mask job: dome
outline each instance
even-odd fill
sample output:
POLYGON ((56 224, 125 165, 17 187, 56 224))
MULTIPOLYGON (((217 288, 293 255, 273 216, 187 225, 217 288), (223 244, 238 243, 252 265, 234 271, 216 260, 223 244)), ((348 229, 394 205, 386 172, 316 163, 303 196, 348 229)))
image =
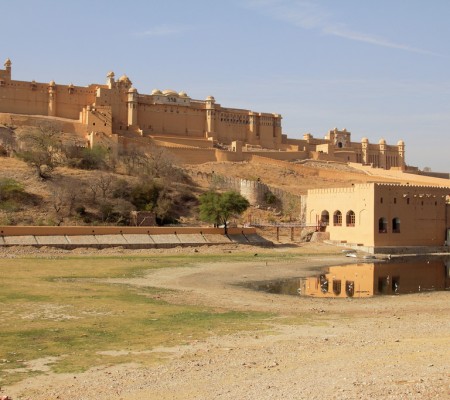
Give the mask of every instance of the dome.
POLYGON ((369 143, 369 141, 367 137, 363 137, 361 141, 363 143, 369 143))
POLYGON ((205 99, 208 101, 215 101, 215 98, 213 96, 209 96, 205 99))
POLYGON ((164 90, 162 93, 167 96, 174 96, 178 97, 178 93, 177 92, 173 90, 167 89, 168 90, 164 90))
POLYGON ((4 66, 6 67, 10 67, 12 64, 11 60, 8 58, 5 60, 4 66))
POLYGON ((153 89, 151 93, 151 95, 160 95, 162 94, 161 90, 157 89, 153 89))
POLYGON ((51 82, 50 80, 49 86, 56 86, 56 84, 54 80, 52 80, 51 82))
POLYGON ((114 78, 115 76, 114 72, 113 71, 109 71, 111 72, 108 72, 107 77, 110 78, 114 78))
POLYGON ((188 97, 187 93, 183 91, 182 91, 177 94, 181 97, 188 97))
POLYGON ((137 93, 137 89, 133 87, 130 87, 128 91, 128 93, 137 93))
POLYGON ((383 145, 387 144, 386 143, 386 142, 384 138, 381 138, 378 143, 378 144, 383 145))
POLYGON ((73 83, 71 83, 67 86, 70 88, 74 88, 74 87, 73 83))
POLYGON ((127 75, 123 74, 125 75, 122 75, 119 79, 119 83, 120 83, 131 86, 132 82, 130 80, 127 76, 127 75))
POLYGON ((403 140, 399 140, 397 143, 398 146, 404 146, 405 144, 403 140))

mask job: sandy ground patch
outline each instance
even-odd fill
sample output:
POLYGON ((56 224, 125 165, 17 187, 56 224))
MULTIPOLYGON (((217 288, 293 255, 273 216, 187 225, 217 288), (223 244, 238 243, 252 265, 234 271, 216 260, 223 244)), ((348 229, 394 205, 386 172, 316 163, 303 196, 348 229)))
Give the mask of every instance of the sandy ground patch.
MULTIPOLYGON (((169 302, 212 306, 226 310, 267 311, 278 315, 264 332, 248 331, 220 337, 211 337, 182 346, 149 350, 166 354, 166 362, 148 367, 132 364, 96 368, 81 374, 48 374, 30 379, 8 388, 2 388, 1 394, 7 394, 15 400, 66 399, 216 399, 446 399, 450 392, 449 360, 450 354, 449 292, 436 292, 399 296, 388 296, 365 299, 312 299, 255 292, 235 284, 248 280, 264 280, 282 277, 305 276, 314 268, 346 261, 335 249, 329 255, 305 256, 300 263, 283 260, 266 262, 255 257, 254 262, 229 264, 225 263, 199 264, 184 268, 169 268, 152 271, 144 277, 126 280, 127 284, 177 289, 162 296, 169 302), (299 316, 304 317, 301 323, 293 324, 288 321, 299 316)), ((311 252, 323 250, 314 248, 282 247, 279 252, 311 252)), ((119 355, 125 349, 116 349, 119 355)), ((258 255, 267 250, 259 249, 258 255)))

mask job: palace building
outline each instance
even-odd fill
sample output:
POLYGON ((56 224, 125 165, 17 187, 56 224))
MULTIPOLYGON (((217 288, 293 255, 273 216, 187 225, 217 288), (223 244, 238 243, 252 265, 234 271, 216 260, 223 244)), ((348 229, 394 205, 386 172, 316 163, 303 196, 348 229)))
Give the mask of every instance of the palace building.
POLYGON ((383 248, 388 250, 393 247, 414 247, 418 246, 439 247, 450 243, 450 187, 440 187, 377 183, 367 183, 363 184, 355 184, 351 187, 318 189, 308 190, 306 213, 307 224, 316 225, 319 229, 328 233, 331 240, 368 248, 381 253, 383 248))
POLYGON ((65 132, 77 135, 89 146, 101 144, 120 152, 132 143, 137 143, 141 146, 150 143, 169 149, 182 163, 199 163, 211 161, 245 161, 256 155, 285 161, 310 159, 359 163, 385 169, 405 169, 405 146, 402 140, 395 145, 389 145, 382 139, 377 143, 371 143, 365 138, 358 142, 351 142, 351 133, 346 130, 333 129, 322 139, 315 138, 310 134, 305 134, 302 139, 291 139, 282 133, 281 115, 277 113, 258 112, 221 106, 214 97, 209 96, 204 100, 194 99, 182 91, 156 89, 147 94, 138 91, 126 75, 116 79, 114 72, 108 72, 106 84, 92 84, 86 87, 53 82, 18 81, 12 79, 12 63, 8 58, 0 72, 0 123, 27 122, 29 116, 50 118, 60 122, 65 132))

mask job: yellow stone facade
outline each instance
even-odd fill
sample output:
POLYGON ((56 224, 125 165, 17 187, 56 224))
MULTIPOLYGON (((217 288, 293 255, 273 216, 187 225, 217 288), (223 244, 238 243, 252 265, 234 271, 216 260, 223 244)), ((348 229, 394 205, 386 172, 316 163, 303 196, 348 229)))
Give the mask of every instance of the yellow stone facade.
POLYGON ((12 79, 12 63, 8 58, 0 72, 0 113, 27 116, 41 116, 57 118, 68 127, 72 126, 72 133, 82 134, 90 145, 108 143, 109 147, 116 145, 120 149, 140 138, 151 138, 157 145, 166 147, 184 163, 200 163, 210 161, 247 161, 254 155, 261 155, 278 160, 300 160, 309 158, 345 162, 350 161, 386 169, 393 168, 403 169, 405 165, 405 146, 401 140, 395 145, 387 145, 383 139, 377 144, 371 144, 366 138, 359 142, 352 142, 350 131, 335 129, 329 132, 324 139, 318 139, 309 134, 304 135, 303 139, 290 139, 282 133, 281 115, 276 113, 264 113, 241 109, 223 107, 210 95, 204 100, 193 99, 184 92, 156 89, 147 94, 138 92, 126 74, 116 79, 114 72, 108 72, 106 84, 92 84, 86 87, 71 84, 39 83, 34 81, 17 81, 12 79))
POLYGON ((443 246, 447 239, 448 232, 450 228, 450 188, 393 184, 373 183, 356 184, 351 187, 308 190, 306 213, 306 222, 311 225, 315 225, 325 232, 329 232, 330 240, 339 241, 357 245, 377 248, 395 246, 443 246))

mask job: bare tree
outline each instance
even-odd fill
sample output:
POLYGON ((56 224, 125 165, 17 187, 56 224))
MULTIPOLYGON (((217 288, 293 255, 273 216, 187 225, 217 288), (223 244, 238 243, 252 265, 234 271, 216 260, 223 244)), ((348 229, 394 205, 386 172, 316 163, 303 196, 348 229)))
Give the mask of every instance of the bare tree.
POLYGON ((50 178, 54 168, 62 163, 64 155, 60 138, 62 133, 60 129, 53 125, 39 125, 41 126, 26 129, 18 135, 20 149, 18 156, 28 163, 35 170, 38 177, 45 180, 50 178))
POLYGON ((16 150, 17 146, 14 129, 16 128, 9 126, 0 126, 0 150, 3 154, 4 155, 9 156, 16 150))
POLYGON ((283 211, 284 215, 288 216, 290 222, 291 221, 300 219, 301 215, 301 200, 300 198, 296 196, 291 194, 287 194, 283 199, 282 203, 283 211))
POLYGON ((92 204, 96 204, 99 193, 104 201, 109 197, 111 197, 114 186, 116 179, 112 175, 104 173, 99 173, 97 177, 92 180, 88 181, 88 188, 91 194, 92 204))
POLYGON ((58 226, 62 224, 65 218, 70 217, 73 213, 76 203, 79 198, 80 194, 79 188, 73 184, 63 183, 64 184, 59 183, 52 185, 50 200, 51 198, 51 203, 55 217, 58 226))

